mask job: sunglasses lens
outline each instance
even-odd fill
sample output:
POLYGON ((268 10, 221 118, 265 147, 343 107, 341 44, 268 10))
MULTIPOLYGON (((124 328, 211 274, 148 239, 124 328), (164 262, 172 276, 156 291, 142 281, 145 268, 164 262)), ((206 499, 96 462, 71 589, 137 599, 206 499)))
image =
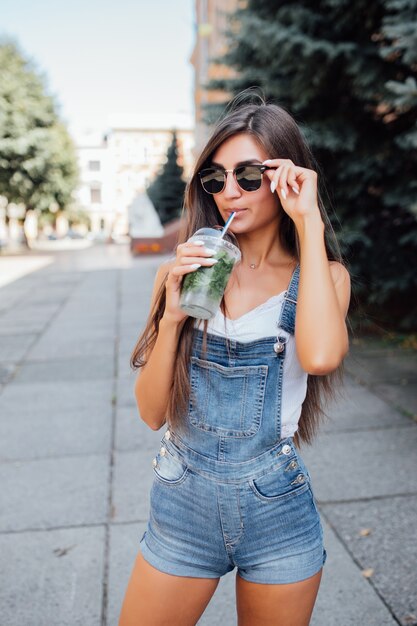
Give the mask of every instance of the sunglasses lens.
POLYGON ((215 194, 221 192, 224 186, 225 178, 225 174, 220 170, 213 168, 208 168, 200 171, 200 178, 203 188, 207 193, 211 194, 215 194))
POLYGON ((243 166, 236 169, 236 178, 239 185, 243 190, 248 191, 255 191, 259 189, 261 185, 262 179, 262 172, 258 167, 254 166, 243 166))

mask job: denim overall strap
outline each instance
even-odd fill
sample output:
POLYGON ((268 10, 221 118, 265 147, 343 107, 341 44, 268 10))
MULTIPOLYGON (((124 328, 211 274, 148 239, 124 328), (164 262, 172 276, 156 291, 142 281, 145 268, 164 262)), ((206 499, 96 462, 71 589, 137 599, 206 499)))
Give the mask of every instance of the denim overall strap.
POLYGON ((284 295, 284 301, 281 309, 281 313, 277 325, 284 330, 293 335, 295 331, 295 317, 297 300, 300 265, 298 262, 291 278, 289 286, 284 295))

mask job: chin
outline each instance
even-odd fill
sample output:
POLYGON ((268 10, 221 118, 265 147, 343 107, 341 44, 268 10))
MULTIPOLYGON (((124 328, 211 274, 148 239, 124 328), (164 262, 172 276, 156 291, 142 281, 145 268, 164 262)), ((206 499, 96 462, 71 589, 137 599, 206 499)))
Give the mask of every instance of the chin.
POLYGON ((242 224, 232 224, 229 230, 233 232, 232 233, 237 235, 249 232, 254 229, 250 227, 250 226, 242 224))

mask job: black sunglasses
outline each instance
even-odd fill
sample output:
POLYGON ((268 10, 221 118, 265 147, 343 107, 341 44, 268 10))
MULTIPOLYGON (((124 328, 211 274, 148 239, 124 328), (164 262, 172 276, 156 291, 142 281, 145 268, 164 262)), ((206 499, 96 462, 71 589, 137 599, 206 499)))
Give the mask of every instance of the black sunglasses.
POLYGON ((241 165, 231 170, 226 170, 216 167, 209 167, 202 170, 198 173, 204 191, 210 194, 218 194, 224 190, 226 182, 227 173, 232 172, 239 187, 245 191, 250 192, 258 190, 261 186, 263 173, 267 170, 275 168, 259 164, 241 165))

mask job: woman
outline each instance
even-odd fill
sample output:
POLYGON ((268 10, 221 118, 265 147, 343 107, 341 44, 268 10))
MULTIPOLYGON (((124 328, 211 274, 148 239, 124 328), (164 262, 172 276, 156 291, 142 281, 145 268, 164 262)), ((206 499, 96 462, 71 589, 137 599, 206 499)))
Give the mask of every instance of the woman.
POLYGON ((342 263, 337 243, 318 190, 314 160, 294 119, 281 107, 261 101, 230 108, 213 132, 197 163, 186 192, 185 205, 186 228, 174 258, 163 264, 156 275, 149 321, 133 352, 132 367, 142 368, 134 389, 141 418, 155 431, 168 423, 152 466, 155 474, 150 496, 151 514, 125 596, 118 626, 194 626, 214 593, 221 576, 237 567, 236 589, 238 626, 308 626, 314 605, 327 552, 323 546, 323 531, 307 468, 297 448, 302 440, 310 444, 323 414, 322 399, 334 396, 334 382, 341 380, 342 361, 349 348, 346 319, 350 298, 350 276, 342 263), (230 226, 243 256, 233 270, 218 313, 201 328, 201 321, 187 316, 179 307, 181 280, 190 272, 213 265, 212 251, 188 239, 198 228, 224 223, 233 210, 237 213, 230 226))

